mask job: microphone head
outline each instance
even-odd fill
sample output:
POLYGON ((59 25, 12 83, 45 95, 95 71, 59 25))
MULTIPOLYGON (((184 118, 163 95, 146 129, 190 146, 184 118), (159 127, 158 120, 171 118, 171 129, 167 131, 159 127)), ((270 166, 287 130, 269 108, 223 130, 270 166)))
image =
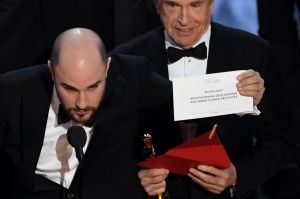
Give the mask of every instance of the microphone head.
POLYGON ((86 138, 86 133, 83 127, 81 126, 72 126, 68 129, 67 134, 67 139, 70 145, 75 148, 83 148, 86 142, 87 136, 86 138))

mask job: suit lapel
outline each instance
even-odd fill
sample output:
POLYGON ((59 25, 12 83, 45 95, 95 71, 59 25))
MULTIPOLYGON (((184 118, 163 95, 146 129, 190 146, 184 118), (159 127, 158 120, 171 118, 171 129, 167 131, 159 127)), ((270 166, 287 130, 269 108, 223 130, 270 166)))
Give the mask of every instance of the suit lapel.
MULTIPOLYGON (((22 97, 22 118, 21 129, 23 160, 27 165, 24 169, 26 169, 24 173, 25 179, 29 179, 31 183, 32 182, 38 160, 43 142, 48 115, 49 107, 52 93, 53 85, 48 69, 44 68, 40 73, 37 80, 33 82, 33 86, 34 90, 27 94, 22 97)), ((32 183, 27 186, 31 187, 32 183)))
POLYGON ((167 56, 165 46, 164 35, 163 28, 161 27, 159 28, 158 28, 153 31, 152 32, 148 45, 146 48, 145 53, 146 57, 154 64, 154 71, 160 74, 165 77, 168 77, 167 56))
POLYGON ((214 73, 228 71, 228 67, 229 69, 231 67, 227 64, 230 59, 227 57, 231 57, 233 52, 231 48, 230 47, 231 45, 229 40, 222 34, 226 34, 226 31, 221 30, 223 29, 221 25, 212 22, 211 27, 211 34, 209 50, 207 68, 207 73, 214 73))

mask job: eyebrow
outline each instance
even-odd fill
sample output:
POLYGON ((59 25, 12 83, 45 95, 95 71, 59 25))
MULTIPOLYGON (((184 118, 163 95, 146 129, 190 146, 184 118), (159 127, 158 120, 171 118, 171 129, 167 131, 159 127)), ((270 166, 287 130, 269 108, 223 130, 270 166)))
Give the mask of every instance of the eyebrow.
MULTIPOLYGON (((75 87, 63 82, 62 84, 61 82, 61 85, 69 89, 77 91, 79 90, 75 87)), ((102 80, 98 80, 98 81, 88 86, 87 88, 91 88, 95 86, 96 86, 102 82, 102 80)))
POLYGON ((91 88, 96 86, 102 82, 103 81, 99 80, 98 81, 94 83, 87 87, 87 88, 91 88))
MULTIPOLYGON (((176 5, 180 5, 180 2, 178 2, 175 0, 165 0, 164 3, 168 3, 166 4, 171 3, 176 5)), ((205 2, 205 0, 195 0, 189 3, 190 5, 193 4, 205 2)))

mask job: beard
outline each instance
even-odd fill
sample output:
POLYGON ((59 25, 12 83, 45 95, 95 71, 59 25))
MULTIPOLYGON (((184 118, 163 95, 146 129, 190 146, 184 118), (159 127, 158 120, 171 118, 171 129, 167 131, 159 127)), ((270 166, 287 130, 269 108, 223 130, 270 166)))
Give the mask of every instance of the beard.
MULTIPOLYGON (((68 115, 70 119, 77 123, 82 124, 88 126, 92 126, 95 121, 96 113, 100 106, 102 102, 104 97, 102 96, 99 101, 97 105, 93 106, 88 106, 83 109, 80 108, 76 106, 71 107, 67 107, 62 103, 63 106, 67 115, 68 115), (80 112, 86 113, 82 115, 81 115, 77 113, 81 113, 80 112)), ((59 96, 58 94, 60 101, 63 101, 59 96)), ((102 95, 104 95, 105 91, 105 88, 104 91, 102 95)))
POLYGON ((72 107, 67 109, 67 113, 71 119, 77 123, 84 124, 91 124, 91 122, 92 122, 97 108, 95 107, 88 106, 87 108, 81 109, 76 107, 72 107), (76 114, 76 112, 78 113, 82 112, 86 113, 84 115, 80 115, 76 114))

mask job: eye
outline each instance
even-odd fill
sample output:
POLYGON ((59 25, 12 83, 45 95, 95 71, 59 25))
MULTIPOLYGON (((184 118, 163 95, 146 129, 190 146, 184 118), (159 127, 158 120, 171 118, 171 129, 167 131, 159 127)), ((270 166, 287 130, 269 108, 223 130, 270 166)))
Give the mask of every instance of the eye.
POLYGON ((201 7, 201 3, 194 3, 196 4, 192 4, 193 9, 194 8, 198 8, 201 7))
POLYGON ((97 88, 98 88, 98 84, 94 85, 89 86, 88 90, 89 88, 89 90, 93 90, 97 88))
POLYGON ((99 87, 99 84, 102 82, 100 81, 97 82, 93 84, 88 87, 88 90, 93 90, 99 87))
POLYGON ((174 2, 170 1, 166 1, 165 4, 169 7, 173 8, 177 6, 178 5, 174 2))

